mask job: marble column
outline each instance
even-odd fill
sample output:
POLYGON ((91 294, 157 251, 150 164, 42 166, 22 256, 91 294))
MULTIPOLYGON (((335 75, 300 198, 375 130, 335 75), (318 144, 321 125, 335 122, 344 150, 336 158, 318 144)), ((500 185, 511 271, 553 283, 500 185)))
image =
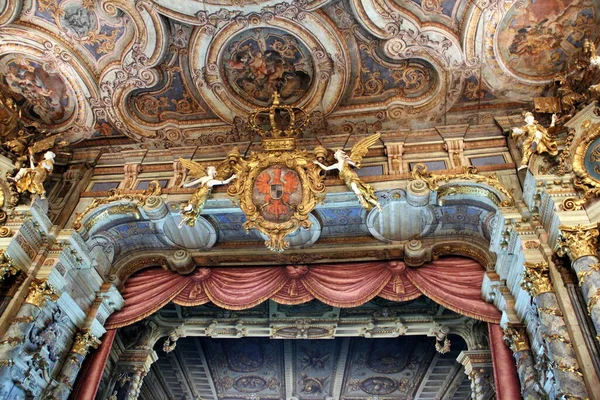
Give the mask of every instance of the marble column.
POLYGON ((577 276, 579 285, 587 305, 587 309, 595 328, 596 334, 596 339, 600 341, 600 261, 597 254, 599 229, 595 226, 586 226, 578 225, 576 226, 560 226, 561 234, 561 239, 559 240, 557 252, 560 254, 568 254, 571 261, 571 265, 577 276))
POLYGON ((521 393, 524 400, 534 400, 547 398, 542 392, 539 382, 533 356, 531 349, 529 339, 525 327, 521 325, 508 324, 504 329, 504 339, 506 343, 512 350, 515 360, 521 388, 521 393))
POLYGON ((95 336, 88 332, 78 332, 75 337, 73 345, 57 379, 58 385, 52 389, 46 398, 54 400, 66 400, 69 396, 71 392, 78 373, 87 354, 90 347, 97 348, 100 342, 95 336))
POLYGON ((474 400, 487 400, 493 397, 494 392, 493 375, 493 368, 491 354, 490 350, 473 350, 469 351, 464 351, 459 354, 457 361, 463 365, 465 369, 465 373, 469 378, 471 382, 471 398, 474 400))
POLYGON ((41 312, 46 300, 56 301, 58 296, 54 288, 45 280, 34 280, 30 283, 29 292, 25 300, 0 343, 0 398, 9 398, 11 392, 15 385, 14 380, 16 376, 18 381, 22 374, 18 362, 18 357, 26 341, 26 337, 41 312))
POLYGON ((584 399, 588 397, 582 373, 578 364, 576 357, 559 304, 549 277, 549 265, 545 262, 534 263, 525 261, 523 279, 520 286, 531 295, 537 308, 540 321, 541 334, 546 344, 550 361, 549 366, 553 373, 557 390, 556 397, 562 397, 572 399, 584 399))

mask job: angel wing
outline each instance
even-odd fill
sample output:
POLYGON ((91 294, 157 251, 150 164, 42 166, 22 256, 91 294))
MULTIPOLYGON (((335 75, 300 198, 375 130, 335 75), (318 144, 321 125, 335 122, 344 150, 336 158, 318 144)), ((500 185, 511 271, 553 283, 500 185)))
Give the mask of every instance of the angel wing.
POLYGON ((370 147, 379 140, 380 136, 379 132, 374 134, 361 140, 355 144, 351 150, 350 157, 349 155, 350 160, 354 163, 357 168, 360 168, 362 159, 367 153, 370 147))
POLYGON ((61 139, 61 134, 51 136, 47 137, 41 140, 35 141, 31 147, 31 151, 34 155, 44 151, 51 149, 56 145, 61 143, 57 143, 58 140, 61 139))
POLYGON ((188 160, 179 157, 179 161, 185 168, 189 170, 190 175, 191 175, 196 178, 200 178, 207 175, 206 169, 200 164, 194 161, 188 160))

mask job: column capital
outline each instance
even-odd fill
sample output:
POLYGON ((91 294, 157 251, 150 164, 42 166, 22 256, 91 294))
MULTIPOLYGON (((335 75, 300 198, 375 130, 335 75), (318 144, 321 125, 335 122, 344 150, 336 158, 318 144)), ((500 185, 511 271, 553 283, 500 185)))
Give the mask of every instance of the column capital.
POLYGON ((24 302, 31 304, 35 306, 40 307, 48 297, 51 301, 57 301, 59 296, 55 288, 45 280, 33 280, 30 285, 28 294, 24 302))
POLYGON ((490 350, 466 350, 461 352, 457 358, 457 361, 462 364, 465 368, 465 374, 469 375, 473 372, 492 367, 492 359, 490 350))
POLYGON ((87 354, 90 347, 97 348, 100 342, 94 335, 89 332, 78 332, 75 337, 71 352, 79 354, 85 357, 87 354))
POLYGON ((509 346, 513 353, 530 350, 531 349, 528 335, 525 326, 521 325, 513 324, 507 324, 507 326, 503 329, 504 333, 504 340, 508 347, 509 346))
POLYGON ((568 254, 571 260, 574 261, 585 256, 596 256, 597 252, 599 231, 597 225, 587 225, 589 226, 579 225, 571 226, 561 225, 559 228, 561 232, 560 238, 557 244, 557 251, 559 255, 564 254, 568 254))
POLYGON ((544 261, 536 263, 530 262, 523 262, 524 271, 523 274, 523 279, 520 286, 533 297, 536 297, 542 293, 553 292, 553 286, 550 280, 548 263, 544 261))

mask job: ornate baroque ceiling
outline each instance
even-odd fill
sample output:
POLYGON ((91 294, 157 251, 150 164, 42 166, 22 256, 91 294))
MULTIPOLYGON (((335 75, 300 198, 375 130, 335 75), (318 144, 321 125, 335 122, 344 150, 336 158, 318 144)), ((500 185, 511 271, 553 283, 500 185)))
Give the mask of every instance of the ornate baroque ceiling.
POLYGON ((45 130, 66 132, 69 142, 125 135, 146 147, 200 146, 247 141, 252 137, 243 127, 243 121, 254 108, 265 105, 274 89, 280 92, 284 103, 296 103, 315 114, 306 136, 329 132, 359 134, 377 130, 419 129, 440 125, 490 122, 494 116, 510 114, 540 94, 586 38, 596 40, 599 2, 592 0, 410 0, 296 0, 289 2, 274 0, 173 1, 169 0, 0 0, 0 88, 26 107, 24 118, 39 122, 45 130))
POLYGON ((159 338, 154 347, 158 358, 145 380, 140 398, 150 400, 159 398, 182 399, 247 399, 346 400, 457 399, 470 398, 470 383, 461 364, 455 361, 460 352, 468 348, 463 335, 472 348, 485 344, 485 325, 458 315, 425 298, 399 303, 377 298, 359 307, 340 309, 315 301, 301 305, 289 306, 268 302, 247 310, 228 311, 211 304, 193 307, 181 307, 171 303, 148 320, 125 328, 117 342, 125 352, 141 348, 137 345, 144 332, 176 332, 183 336, 172 343, 159 338), (447 349, 437 352, 434 334, 442 325, 451 327, 452 334, 447 349), (206 330, 213 338, 194 336, 206 330), (403 323, 395 322, 401 314, 403 323), (355 330, 361 334, 350 334, 355 330))

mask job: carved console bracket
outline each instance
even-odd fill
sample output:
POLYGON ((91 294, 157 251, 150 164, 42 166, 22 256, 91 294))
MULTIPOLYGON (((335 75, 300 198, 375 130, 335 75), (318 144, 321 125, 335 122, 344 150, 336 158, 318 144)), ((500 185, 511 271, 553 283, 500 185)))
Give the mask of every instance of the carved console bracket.
POLYGON ((438 191, 438 199, 448 196, 464 194, 465 195, 476 195, 486 197, 499 207, 505 207, 512 206, 516 203, 513 194, 507 189, 502 184, 495 175, 486 176, 478 174, 478 170, 473 166, 463 167, 463 172, 456 174, 436 174, 430 173, 425 165, 421 164, 417 164, 412 171, 412 176, 414 180, 424 181, 431 191, 438 191), (490 187, 490 189, 481 186, 461 185, 456 182, 449 183, 452 181, 467 181, 485 185, 490 187))
MULTIPOLYGON (((134 202, 138 206, 144 206, 149 198, 155 196, 160 196, 162 192, 162 189, 158 181, 152 181, 148 184, 148 188, 141 193, 132 193, 132 191, 115 189, 111 191, 109 196, 105 198, 97 198, 79 214, 76 217, 72 225, 74 229, 81 230, 83 226, 82 221, 95 209, 103 205, 119 201, 125 201, 134 202)), ((84 227, 87 229, 93 225, 93 223, 89 223, 84 227)))

